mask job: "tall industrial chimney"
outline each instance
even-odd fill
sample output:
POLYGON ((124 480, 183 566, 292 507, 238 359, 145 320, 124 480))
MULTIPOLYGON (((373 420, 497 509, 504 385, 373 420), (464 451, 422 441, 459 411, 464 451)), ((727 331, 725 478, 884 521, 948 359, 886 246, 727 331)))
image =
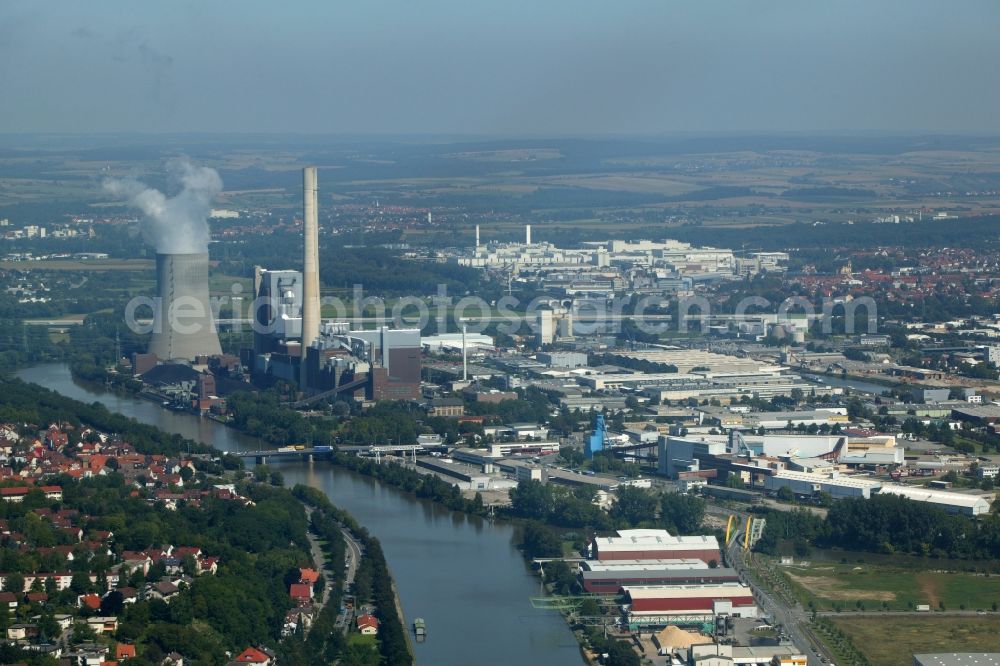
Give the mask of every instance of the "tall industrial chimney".
POLYGON ((525 242, 527 245, 531 245, 531 225, 526 225, 525 228, 525 242))
POLYGON ((316 167, 306 167, 303 171, 304 256, 303 283, 303 306, 300 389, 306 389, 306 351, 318 337, 320 324, 320 304, 318 262, 318 206, 317 173, 316 167))
POLYGON ((463 371, 463 381, 468 381, 468 365, 467 342, 466 336, 467 334, 467 324, 463 323, 462 326, 462 349, 463 371))
POLYGON ((480 227, 477 223, 477 225, 475 225, 475 248, 477 249, 481 246, 480 243, 480 227))
POLYGON ((159 301, 148 351, 162 360, 191 360, 200 355, 220 355, 222 351, 214 321, 209 297, 208 280, 208 253, 176 254, 158 254, 156 256, 156 269, 159 301))

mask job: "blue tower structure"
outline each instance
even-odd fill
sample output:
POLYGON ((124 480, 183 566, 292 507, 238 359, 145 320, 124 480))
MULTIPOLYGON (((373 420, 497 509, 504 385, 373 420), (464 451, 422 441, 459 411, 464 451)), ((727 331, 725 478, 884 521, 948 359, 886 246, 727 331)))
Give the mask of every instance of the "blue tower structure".
POLYGON ((604 449, 604 445, 608 438, 607 431, 603 414, 598 414, 596 418, 593 432, 587 440, 585 444, 585 455, 588 460, 592 460, 595 453, 604 449))

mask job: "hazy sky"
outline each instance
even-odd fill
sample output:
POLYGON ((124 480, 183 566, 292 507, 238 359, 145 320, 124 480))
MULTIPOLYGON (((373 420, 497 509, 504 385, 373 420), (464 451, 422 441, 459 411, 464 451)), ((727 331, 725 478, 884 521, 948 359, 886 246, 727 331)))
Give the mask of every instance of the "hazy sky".
POLYGON ((1000 131, 1000 2, 993 0, 322 0, 72 1, 0 0, 0 132, 267 132, 543 134, 635 134, 718 131, 892 130, 897 131, 1000 131))

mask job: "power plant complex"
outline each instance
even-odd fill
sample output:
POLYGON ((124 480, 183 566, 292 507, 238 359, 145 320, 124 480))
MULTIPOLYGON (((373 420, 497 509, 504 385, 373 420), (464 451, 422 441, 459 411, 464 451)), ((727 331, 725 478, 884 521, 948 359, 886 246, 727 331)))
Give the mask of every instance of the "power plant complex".
MULTIPOLYGON (((320 309, 318 195, 317 167, 303 168, 303 270, 255 267, 253 301, 250 313, 253 331, 253 347, 241 351, 242 360, 257 384, 267 385, 281 379, 297 385, 308 400, 339 396, 362 400, 420 398, 421 342, 419 329, 393 329, 384 326, 374 330, 355 330, 346 322, 322 322, 320 309)), ((207 252, 173 253, 159 252, 156 259, 157 285, 153 327, 144 368, 157 362, 186 363, 223 355, 209 296, 207 252)))
POLYGON ((304 271, 254 268, 254 346, 245 362, 258 382, 265 383, 281 379, 298 384, 305 394, 316 398, 342 395, 362 399, 416 399, 420 397, 421 343, 419 329, 391 329, 384 326, 374 330, 355 330, 346 322, 321 322, 319 279, 318 233, 318 184, 316 167, 308 167, 303 170, 304 271))

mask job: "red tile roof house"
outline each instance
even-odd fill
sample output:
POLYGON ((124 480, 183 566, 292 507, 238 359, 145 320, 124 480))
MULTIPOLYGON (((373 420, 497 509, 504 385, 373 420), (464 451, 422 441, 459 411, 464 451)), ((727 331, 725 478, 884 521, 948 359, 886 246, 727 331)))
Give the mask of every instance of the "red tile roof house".
POLYGON ((274 660, 274 655, 267 650, 249 647, 237 656, 233 663, 240 664, 255 664, 261 666, 270 666, 274 660))
POLYGON ((131 645, 120 643, 116 644, 115 660, 122 660, 136 657, 136 649, 135 645, 131 645))
POLYGON ((204 574, 208 574, 212 575, 217 574, 219 558, 217 557, 206 557, 199 562, 200 568, 199 575, 204 574))
POLYGON ((377 634, 379 624, 377 618, 371 615, 366 614, 358 617, 356 621, 359 632, 364 635, 373 635, 377 634))
MULTIPOLYGON (((23 487, 8 487, 0 488, 0 498, 5 501, 20 502, 27 496, 29 492, 36 489, 35 487, 23 487)), ((38 488, 44 494, 47 499, 58 501, 62 501, 62 489, 58 486, 42 486, 38 488)))
POLYGON ((87 594, 78 596, 78 603, 81 608, 86 608, 92 610, 96 610, 100 608, 101 602, 101 597, 95 594, 87 594))
POLYGON ((311 585, 298 583, 290 585, 289 594, 293 600, 310 601, 312 597, 312 589, 311 585))

